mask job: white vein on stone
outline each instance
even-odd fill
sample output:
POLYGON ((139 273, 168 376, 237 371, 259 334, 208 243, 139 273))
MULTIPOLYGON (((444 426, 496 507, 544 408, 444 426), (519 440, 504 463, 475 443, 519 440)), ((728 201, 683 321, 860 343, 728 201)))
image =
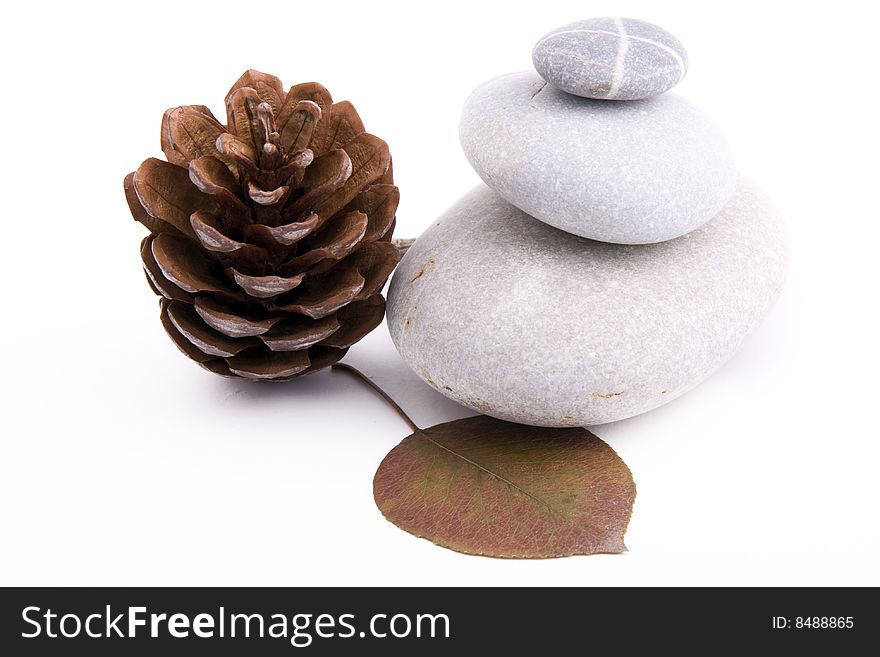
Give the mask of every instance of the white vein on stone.
MULTIPOLYGON (((624 33, 624 37, 629 40, 638 41, 654 46, 671 56, 676 63, 680 71, 679 80, 683 78, 686 70, 683 58, 674 50, 666 45, 651 39, 634 35, 628 33, 624 33)), ((579 29, 577 30, 567 30, 556 32, 549 34, 539 41, 538 45, 551 38, 565 34, 576 34, 581 33, 602 34, 621 38, 621 33, 606 30, 596 29, 579 29)))
POLYGON ((615 99, 619 94, 621 85, 623 81, 625 59, 629 46, 628 37, 621 18, 614 18, 615 25, 618 31, 619 41, 610 87, 606 99, 615 99))

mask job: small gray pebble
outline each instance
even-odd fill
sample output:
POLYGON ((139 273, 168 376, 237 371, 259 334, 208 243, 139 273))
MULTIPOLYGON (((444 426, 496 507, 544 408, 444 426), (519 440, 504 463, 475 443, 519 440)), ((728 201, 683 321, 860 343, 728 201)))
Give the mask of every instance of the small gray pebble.
POLYGON ((720 210, 732 194, 736 181, 736 166, 727 142, 706 114, 681 97, 672 93, 646 100, 616 103, 578 98, 551 87, 532 71, 505 75, 482 84, 470 95, 463 108, 460 126, 461 145, 472 167, 488 185, 510 202, 536 218, 574 234, 596 240, 629 244, 652 243, 674 238, 700 227, 720 210))
POLYGON ((644 246, 610 244, 582 239, 538 222, 482 186, 462 198, 413 244, 394 273, 388 294, 387 321, 396 349, 415 372, 438 392, 477 411, 509 421, 542 426, 585 426, 619 420, 656 408, 693 388, 734 354, 771 307, 783 285, 788 251, 785 227, 768 199, 749 183, 741 180, 735 195, 721 213, 702 228, 676 240, 644 246))
POLYGON ((610 100, 632 100, 648 98, 661 94, 676 85, 685 75, 688 65, 687 53, 681 43, 670 33, 655 25, 637 19, 617 18, 594 18, 569 24, 547 34, 534 47, 532 57, 535 68, 548 83, 568 93, 587 98, 610 100))

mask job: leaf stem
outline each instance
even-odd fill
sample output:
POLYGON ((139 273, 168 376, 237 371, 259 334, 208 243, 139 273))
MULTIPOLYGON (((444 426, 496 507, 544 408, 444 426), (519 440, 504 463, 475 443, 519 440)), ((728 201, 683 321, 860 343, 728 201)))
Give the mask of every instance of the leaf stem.
POLYGON ((331 369, 345 371, 355 376, 365 383, 375 392, 385 400, 411 428, 415 432, 420 432, 421 430, 409 416, 404 411, 385 391, 358 369, 346 363, 335 363, 331 369))

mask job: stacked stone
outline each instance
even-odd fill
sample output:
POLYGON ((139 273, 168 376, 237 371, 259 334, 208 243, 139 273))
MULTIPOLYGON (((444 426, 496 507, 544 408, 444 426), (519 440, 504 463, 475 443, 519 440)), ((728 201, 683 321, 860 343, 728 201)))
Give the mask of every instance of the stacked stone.
POLYGON ((410 249, 396 271, 388 296, 388 323, 396 348, 415 371, 441 393, 475 410, 509 421, 546 426, 585 426, 620 420, 655 408, 693 388, 730 357, 771 307, 784 282, 788 250, 785 226, 766 197, 738 174, 727 142, 707 116, 684 98, 668 92, 687 72, 688 56, 678 39, 655 25, 634 19, 597 18, 566 25, 544 36, 533 49, 534 72, 508 74, 482 84, 466 101, 460 125, 461 144, 470 163, 485 183, 450 208, 410 249))

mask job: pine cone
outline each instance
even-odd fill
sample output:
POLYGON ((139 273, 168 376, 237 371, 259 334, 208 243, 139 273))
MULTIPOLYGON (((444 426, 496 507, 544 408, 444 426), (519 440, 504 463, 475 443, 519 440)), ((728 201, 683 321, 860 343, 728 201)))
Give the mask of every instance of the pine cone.
POLYGON ((205 106, 184 106, 168 110, 162 120, 161 147, 168 161, 150 158, 125 178, 124 188, 132 215, 151 232, 142 242, 141 255, 149 283, 160 298, 162 324, 181 351, 208 370, 225 376, 283 380, 324 368, 342 358, 347 349, 383 321, 385 301, 379 291, 398 262, 398 250, 390 243, 400 191, 393 184, 390 154, 386 142, 366 132, 354 107, 346 101, 334 103, 327 89, 316 83, 299 84, 285 93, 277 77, 249 70, 233 85, 226 99, 227 125, 222 126, 205 106))

